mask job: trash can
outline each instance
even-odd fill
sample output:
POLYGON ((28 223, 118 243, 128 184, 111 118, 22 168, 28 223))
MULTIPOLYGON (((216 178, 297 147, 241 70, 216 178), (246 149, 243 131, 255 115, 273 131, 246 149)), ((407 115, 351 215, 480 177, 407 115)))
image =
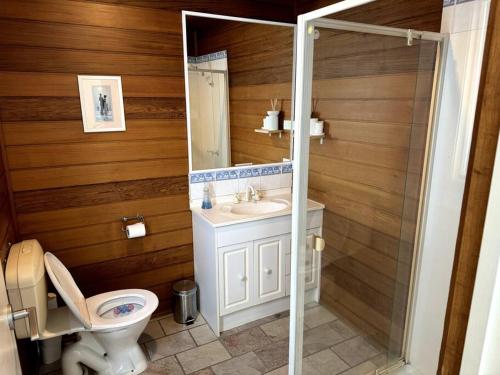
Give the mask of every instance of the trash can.
POLYGON ((198 314, 197 303, 197 286, 195 282, 190 280, 182 280, 174 283, 173 287, 174 319, 178 324, 192 324, 196 319, 198 314))

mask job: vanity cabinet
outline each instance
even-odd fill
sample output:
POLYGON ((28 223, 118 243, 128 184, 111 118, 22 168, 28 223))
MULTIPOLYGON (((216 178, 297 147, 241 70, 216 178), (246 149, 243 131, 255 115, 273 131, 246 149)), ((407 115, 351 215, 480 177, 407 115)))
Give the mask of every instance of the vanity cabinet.
MULTIPOLYGON (((201 211, 193 210, 194 265, 195 277, 199 290, 200 311, 217 336, 222 331, 289 309, 290 298, 291 250, 291 214, 287 215, 226 225, 212 223, 201 211)), ((305 273, 306 302, 319 301, 320 283, 321 253, 313 249, 315 236, 321 236, 322 216, 322 208, 308 212, 308 228, 306 252, 305 273)))

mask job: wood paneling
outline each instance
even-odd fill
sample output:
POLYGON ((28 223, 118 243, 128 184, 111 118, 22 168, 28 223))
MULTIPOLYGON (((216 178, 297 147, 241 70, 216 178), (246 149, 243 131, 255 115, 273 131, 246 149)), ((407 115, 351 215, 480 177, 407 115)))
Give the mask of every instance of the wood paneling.
MULTIPOLYGON (((310 142, 309 197, 325 204, 324 233, 326 244, 322 273, 322 302, 350 320, 360 329, 386 347, 398 348, 403 332, 422 169, 423 151, 425 147, 436 47, 434 43, 420 42, 408 47, 404 38, 348 32, 343 32, 320 28, 320 37, 315 41, 313 75, 313 116, 325 121, 326 140, 322 146, 316 139, 310 142)), ((383 0, 337 15, 336 19, 430 30, 439 29, 440 17, 434 19, 434 12, 441 12, 442 3, 426 1, 428 8, 402 1, 390 2, 383 0)), ((324 2, 299 2, 298 7, 303 11, 310 10, 324 2)))
POLYGON ((462 211, 448 303, 444 334, 442 343, 438 373, 445 375, 458 374, 460 370, 476 275, 482 239, 492 175, 500 130, 500 113, 498 107, 500 100, 500 89, 498 84, 500 80, 500 68, 498 62, 500 58, 500 7, 497 1, 492 1, 491 6, 487 37, 485 45, 485 53, 476 114, 462 211))
POLYGON ((230 2, 186 1, 164 2, 125 2, 46 0, 0 0, 0 49, 0 114, 6 170, 0 173, 0 238, 4 255, 6 242, 11 240, 14 226, 10 219, 9 196, 12 198, 20 239, 37 238, 46 251, 53 251, 70 270, 86 296, 120 288, 146 288, 158 293, 161 313, 170 309, 172 283, 180 278, 193 278, 191 215, 189 211, 187 177, 187 152, 182 48, 181 9, 218 11, 230 15, 257 15, 279 19, 291 18, 293 6, 286 7, 278 0, 259 3, 245 0, 230 2), (121 75, 127 128, 125 132, 83 133, 77 74, 121 75), (148 234, 145 238, 127 240, 121 230, 120 217, 137 214, 145 215, 148 234), (4 182, 6 175, 9 179, 10 195, 4 182))

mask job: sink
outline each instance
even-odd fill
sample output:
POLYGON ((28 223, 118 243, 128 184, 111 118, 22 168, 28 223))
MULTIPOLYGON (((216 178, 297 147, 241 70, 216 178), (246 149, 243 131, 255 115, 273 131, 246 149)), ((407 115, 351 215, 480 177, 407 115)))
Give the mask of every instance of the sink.
POLYGON ((244 202, 237 204, 231 204, 223 205, 221 209, 224 213, 228 213, 236 215, 247 216, 264 215, 284 210, 290 207, 289 201, 282 199, 274 199, 272 200, 263 200, 255 202, 244 202))

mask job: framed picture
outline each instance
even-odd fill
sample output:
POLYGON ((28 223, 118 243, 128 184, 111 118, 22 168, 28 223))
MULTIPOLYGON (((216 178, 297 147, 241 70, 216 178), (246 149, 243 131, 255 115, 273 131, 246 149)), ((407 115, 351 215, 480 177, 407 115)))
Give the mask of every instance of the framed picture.
POLYGON ((84 130, 84 132, 101 132, 122 131, 126 130, 121 80, 121 76, 96 76, 78 75, 78 82, 84 130))

